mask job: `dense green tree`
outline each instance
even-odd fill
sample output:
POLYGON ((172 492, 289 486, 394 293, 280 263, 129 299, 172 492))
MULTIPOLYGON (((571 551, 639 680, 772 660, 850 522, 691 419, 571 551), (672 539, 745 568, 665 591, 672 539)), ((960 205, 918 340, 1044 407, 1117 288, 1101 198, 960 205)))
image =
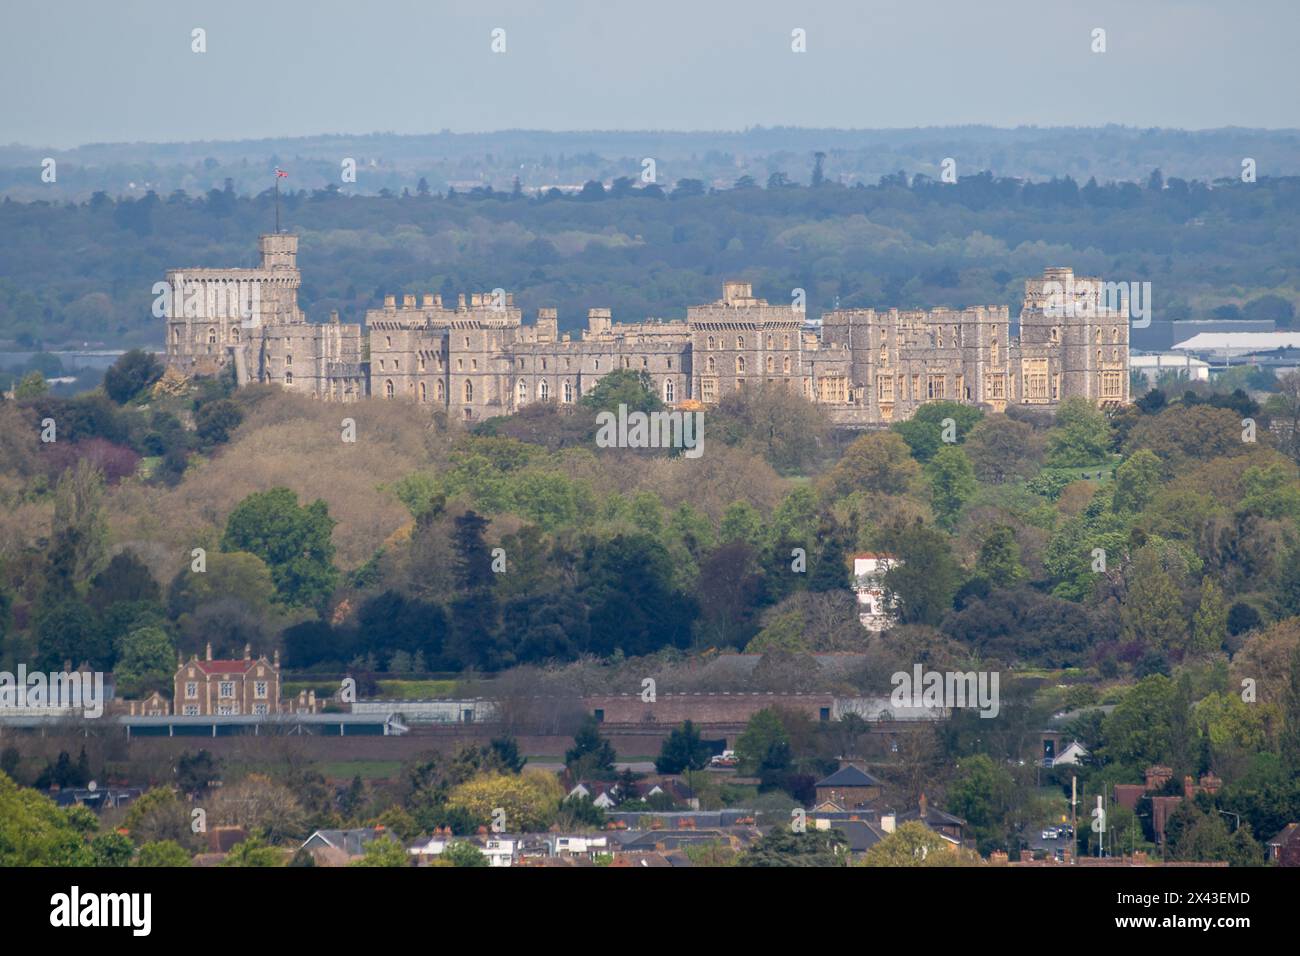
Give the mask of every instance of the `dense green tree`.
POLYGON ((909 419, 892 424, 891 429, 902 437, 916 460, 923 463, 930 461, 949 440, 959 443, 963 442, 984 416, 981 410, 973 406, 951 401, 935 401, 922 404, 909 419), (951 432, 947 432, 947 420, 953 421, 951 432))
POLYGON ((1048 463, 1057 467, 1072 467, 1092 465, 1106 462, 1109 453, 1110 433, 1104 414, 1085 398, 1071 397, 1061 402, 1057 412, 1056 423, 1047 436, 1048 463))
POLYGON ((736 865, 748 867, 830 867, 847 865, 847 840, 841 831, 809 829, 798 833, 785 826, 775 826, 737 858, 736 865))
POLYGON ((153 353, 138 349, 133 349, 120 356, 106 372, 104 378, 104 390, 111 399, 121 405, 125 404, 138 396, 163 376, 163 365, 153 353))
POLYGON ((709 746, 701 740, 699 732, 690 720, 686 720, 681 728, 674 728, 661 745, 661 753, 655 761, 656 771, 663 774, 680 774, 687 770, 700 770, 708 765, 711 755, 709 746))
POLYGON ((566 750, 565 763, 574 779, 582 779, 613 774, 616 755, 615 750, 609 742, 601 736, 598 723, 594 716, 588 715, 574 736, 574 746, 566 750))
POLYGON ((228 518, 221 545, 224 552, 249 552, 264 561, 271 571, 279 600, 292 605, 316 605, 329 598, 336 583, 337 573, 333 566, 334 547, 330 539, 335 522, 329 517, 326 502, 318 500, 304 507, 298 504, 297 496, 288 488, 280 487, 250 495, 237 505, 228 518))
POLYGON ((954 528, 963 507, 978 490, 970 461, 962 449, 951 445, 946 445, 935 451, 926 468, 926 475, 930 483, 932 504, 938 524, 948 530, 954 528))

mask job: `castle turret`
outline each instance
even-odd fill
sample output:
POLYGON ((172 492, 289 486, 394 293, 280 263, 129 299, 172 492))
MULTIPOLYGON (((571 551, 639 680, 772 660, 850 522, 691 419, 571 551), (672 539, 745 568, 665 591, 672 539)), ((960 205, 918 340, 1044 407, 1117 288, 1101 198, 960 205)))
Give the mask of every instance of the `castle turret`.
POLYGON ((292 270, 296 269, 296 255, 298 247, 298 236, 290 234, 265 234, 260 237, 259 242, 263 269, 279 270, 283 269, 292 270))

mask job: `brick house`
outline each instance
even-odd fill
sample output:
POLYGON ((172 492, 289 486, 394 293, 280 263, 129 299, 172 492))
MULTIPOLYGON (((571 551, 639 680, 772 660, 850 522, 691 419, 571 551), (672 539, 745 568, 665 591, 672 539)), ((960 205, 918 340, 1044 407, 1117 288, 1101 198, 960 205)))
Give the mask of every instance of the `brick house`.
POLYGON ((281 691, 279 655, 277 650, 272 661, 263 656, 253 659, 250 647, 246 645, 243 660, 214 660, 209 642, 204 660, 199 660, 196 655, 179 667, 174 678, 174 709, 177 716, 203 716, 268 715, 278 711, 281 691))

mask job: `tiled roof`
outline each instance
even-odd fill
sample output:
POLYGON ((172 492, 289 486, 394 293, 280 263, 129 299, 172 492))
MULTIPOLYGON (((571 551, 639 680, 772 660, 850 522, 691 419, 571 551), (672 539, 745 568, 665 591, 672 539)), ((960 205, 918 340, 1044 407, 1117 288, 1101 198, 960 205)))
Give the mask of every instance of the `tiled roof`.
POLYGON ((861 787, 880 786, 880 782, 860 769, 852 765, 846 765, 814 785, 818 788, 827 787, 861 787))

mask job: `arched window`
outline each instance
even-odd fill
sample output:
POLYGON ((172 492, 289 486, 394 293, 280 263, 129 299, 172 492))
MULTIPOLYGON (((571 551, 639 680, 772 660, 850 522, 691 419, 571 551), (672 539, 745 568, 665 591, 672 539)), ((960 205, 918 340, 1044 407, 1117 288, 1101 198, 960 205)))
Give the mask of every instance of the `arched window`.
POLYGON ((425 383, 421 382, 418 388, 419 396, 419 400, 422 404, 427 401, 427 388, 425 383))
POLYGON ((172 332, 172 340, 173 344, 179 344, 180 340, 179 329, 178 327, 173 327, 172 332))
POLYGON ((714 373, 716 370, 716 363, 714 357, 710 356, 706 360, 706 370, 710 373, 714 373))
POLYGON ((210 327, 207 334, 208 338, 207 340, 209 345, 216 344, 217 340, 217 334, 216 329, 210 327))
POLYGON ((715 348, 715 338, 712 336, 708 336, 707 341, 707 349, 712 350, 715 348))
POLYGON ((1097 362, 1099 365, 1102 361, 1102 350, 1098 348, 1096 355, 1097 362))
POLYGON ((773 346, 773 340, 772 336, 769 332, 766 337, 766 348, 770 350, 773 346))
POLYGON ((1049 341, 1052 343, 1058 343, 1060 339, 1060 328, 1055 326, 1050 329, 1049 341))
POLYGON ((786 356, 783 360, 783 373, 790 374, 792 370, 792 362, 790 357, 786 356))
POLYGON ((472 402, 474 393, 472 382, 467 380, 464 384, 464 402, 472 402))
POLYGON ((788 350, 790 347, 790 337, 788 333, 783 335, 782 346, 783 349, 788 350))
POLYGON ((392 380, 386 380, 384 390, 385 398, 389 399, 393 398, 395 393, 394 388, 394 384, 392 380))
POLYGON ((565 404, 569 404, 573 403, 574 397, 572 383, 566 380, 563 384, 563 401, 565 404))
POLYGON ((1118 343, 1119 339, 1119 330, 1117 327, 1113 327, 1111 334, 1111 340, 1112 344, 1118 343))
POLYGON ((622 364, 624 369, 630 368, 630 361, 629 357, 624 356, 622 360, 622 364))
POLYGON ((239 326, 235 325, 230 328, 229 335, 230 342, 233 344, 238 344, 239 340, 239 326))
POLYGON ((665 379, 663 386, 663 400, 667 403, 673 403, 675 400, 675 386, 672 379, 665 379))
POLYGON ((743 336, 738 336, 736 342, 736 349, 745 349, 745 341, 743 336))
POLYGON ((539 399, 546 402, 549 398, 549 384, 546 380, 542 380, 539 384, 538 391, 539 399))
POLYGON ((385 347, 391 349, 392 347, 392 341, 391 336, 385 336, 385 343, 386 343, 385 347))
POLYGON ((420 354, 418 358, 418 367, 419 371, 424 371, 426 366, 426 362, 424 354, 420 354))
POLYGON ((773 373, 775 370, 774 356, 768 355, 766 358, 766 371, 769 373, 773 373))
POLYGON ((541 366, 542 370, 547 370, 547 361, 544 357, 541 360, 541 366))
POLYGON ((521 405, 526 404, 528 397, 528 392, 526 382, 520 379, 517 386, 517 403, 521 405))
POLYGON ((445 401, 445 387, 443 382, 440 379, 436 384, 435 393, 437 401, 441 402, 445 401))
POLYGON ((736 372, 743 374, 745 371, 745 361, 744 356, 737 356, 736 361, 736 372))
POLYGON ((292 372, 286 372, 284 376, 284 385, 293 385, 293 376, 292 372))

